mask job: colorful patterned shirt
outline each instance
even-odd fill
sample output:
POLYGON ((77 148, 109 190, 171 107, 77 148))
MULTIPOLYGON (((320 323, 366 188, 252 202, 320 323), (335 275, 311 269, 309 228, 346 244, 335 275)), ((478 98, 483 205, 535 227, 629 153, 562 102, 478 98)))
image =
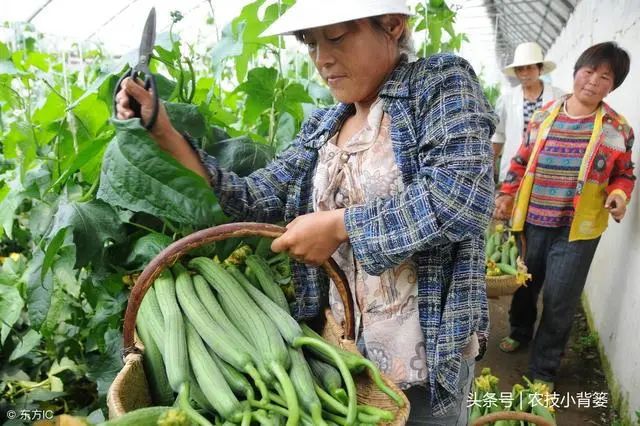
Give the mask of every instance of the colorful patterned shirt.
MULTIPOLYGON (((404 186, 403 192, 384 199, 380 198, 346 208, 345 223, 354 256, 368 274, 377 275, 409 259, 415 262, 420 327, 424 337, 424 346, 428 367, 428 385, 434 416, 443 415, 456 404, 457 384, 465 348, 475 332, 482 343, 486 341, 489 327, 484 270, 484 233, 493 209, 493 160, 490 139, 497 121, 468 62, 452 54, 438 54, 415 62, 399 64, 378 93, 391 120, 390 135, 393 142, 393 152, 404 186)), ((292 221, 295 217, 313 212, 313 180, 320 149, 354 110, 353 105, 338 104, 332 107, 315 111, 305 122, 292 145, 267 166, 245 177, 240 177, 219 167, 216 159, 199 150, 200 158, 209 174, 210 182, 225 213, 234 220, 267 222, 292 221)), ((328 298, 328 278, 321 268, 292 261, 292 275, 295 283, 296 301, 293 314, 298 320, 318 317, 328 298)))
POLYGON ((573 199, 575 195, 579 172, 583 157, 592 134, 594 125, 595 113, 582 117, 571 117, 566 113, 566 103, 549 130, 546 142, 539 155, 527 217, 527 223, 545 227, 555 227, 570 226, 573 219, 574 210, 573 199))

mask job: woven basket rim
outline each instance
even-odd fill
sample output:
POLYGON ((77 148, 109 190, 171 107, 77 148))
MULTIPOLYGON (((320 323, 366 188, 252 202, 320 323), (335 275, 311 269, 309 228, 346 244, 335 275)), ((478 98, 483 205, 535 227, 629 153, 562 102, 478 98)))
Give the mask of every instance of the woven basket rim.
MULTIPOLYGON (((176 241, 162 251, 148 264, 140 275, 129 297, 126 311, 123 337, 125 350, 135 350, 135 358, 128 354, 125 359, 125 364, 108 390, 108 404, 110 411, 110 417, 124 414, 125 409, 121 404, 127 390, 127 386, 123 386, 124 379, 130 374, 133 366, 142 363, 142 346, 135 336, 135 320, 138 309, 144 294, 160 271, 179 259, 190 250, 201 245, 223 239, 241 236, 255 236, 278 237, 285 229, 274 225, 246 222, 248 223, 231 223, 198 231, 176 241)), ((354 340, 354 320, 352 299, 345 275, 336 263, 331 259, 322 265, 325 271, 334 282, 339 281, 336 285, 345 306, 350 310, 349 323, 345 328, 338 326, 340 330, 333 330, 338 339, 343 338, 346 333, 349 338, 344 341, 357 352, 354 340)), ((386 376, 382 374, 383 380, 387 385, 398 392, 405 401, 405 406, 396 408, 396 419, 386 425, 393 426, 401 426, 405 424, 408 417, 409 403, 404 393, 386 376)), ((148 383, 143 384, 148 392, 148 383)), ((331 342, 337 346, 341 342, 331 342)))

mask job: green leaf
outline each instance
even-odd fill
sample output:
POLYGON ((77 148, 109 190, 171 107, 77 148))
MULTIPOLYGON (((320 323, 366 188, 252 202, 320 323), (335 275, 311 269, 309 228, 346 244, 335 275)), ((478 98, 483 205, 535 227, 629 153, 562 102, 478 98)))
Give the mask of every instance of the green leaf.
POLYGON ((278 74, 275 68, 258 67, 249 71, 246 82, 242 83, 235 91, 247 93, 247 100, 243 118, 245 123, 254 123, 263 112, 271 108, 273 102, 275 97, 276 83, 278 74))
POLYGON ((95 307, 95 314, 86 325, 92 330, 103 330, 108 327, 113 328, 119 327, 122 317, 123 319, 124 309, 127 304, 127 295, 123 292, 121 292, 115 296, 111 296, 109 293, 104 292, 100 294, 95 307))
POLYGON ((106 104, 99 99, 97 94, 93 94, 86 97, 76 105, 73 112, 78 119, 79 119, 89 132, 90 136, 94 137, 102 130, 104 126, 108 125, 108 121, 110 116, 110 111, 106 104))
POLYGON ((185 132, 195 138, 202 138, 206 133, 206 124, 204 118, 200 113, 197 106, 191 104, 173 103, 165 102, 165 107, 173 125, 179 132, 185 132))
POLYGON ((58 392, 62 393, 64 390, 64 386, 63 381, 59 378, 55 376, 51 376, 49 377, 50 381, 50 386, 51 392, 58 392))
POLYGON ((45 254, 41 271, 41 280, 44 280, 46 274, 49 270, 53 264, 56 255, 58 251, 62 245, 66 236, 67 226, 58 230, 54 237, 50 241, 45 251, 45 254))
POLYGON ((67 180, 70 176, 96 157, 100 157, 99 154, 102 151, 113 136, 113 131, 109 131, 102 134, 94 140, 84 145, 80 152, 75 157, 71 163, 55 182, 46 191, 50 191, 67 180))
POLYGON ((104 102, 106 99, 111 100, 113 95, 113 87, 118 78, 116 75, 109 73, 104 73, 94 80, 89 87, 85 90, 83 94, 79 97, 67 107, 67 110, 71 110, 90 96, 97 93, 104 102), (108 98, 104 99, 101 95, 101 91, 104 91, 108 93, 108 98))
POLYGON ((47 337, 51 337, 59 326, 67 319, 69 312, 67 308, 68 304, 68 296, 64 291, 62 287, 59 283, 55 283, 53 289, 48 311, 44 320, 39 329, 43 336, 47 337))
POLYGON ((1 323, 0 332, 0 346, 3 345, 12 327, 19 320, 24 303, 17 288, 3 285, 0 285, 0 319, 1 323))
POLYGON ((57 375, 62 372, 67 371, 71 371, 78 374, 82 372, 82 369, 73 361, 67 357, 63 357, 63 358, 59 360, 55 360, 52 364, 48 372, 48 375, 57 375))
POLYGON ((246 25, 239 25, 234 29, 233 25, 230 23, 223 28, 221 39, 217 42, 211 51, 212 65, 215 67, 223 63, 228 58, 242 55, 243 51, 243 33, 246 25))
POLYGON ((276 108, 281 111, 285 111, 291 114, 299 122, 303 121, 304 118, 301 103, 313 103, 313 99, 309 95, 301 84, 297 83, 293 83, 286 86, 281 97, 276 104, 276 108))
POLYGON ((28 353, 39 344, 41 339, 41 335, 36 331, 32 329, 29 329, 26 334, 21 337, 18 343, 12 352, 9 357, 9 362, 13 361, 19 358, 28 353))
POLYGON ((31 326, 35 329, 39 329, 46 317, 50 307, 53 290, 53 275, 51 271, 46 274, 44 280, 40 279, 41 275, 40 271, 42 267, 45 253, 40 250, 36 249, 25 273, 27 284, 27 295, 28 315, 31 326))
POLYGON ((174 241, 167 235, 158 233, 150 233, 138 239, 135 243, 127 260, 128 265, 143 266, 147 264, 159 253, 170 244, 174 241))
POLYGON ((0 42, 0 61, 3 61, 11 58, 11 52, 5 43, 0 42))
POLYGON ((122 341, 122 335, 117 330, 111 329, 104 334, 105 346, 100 352, 100 354, 91 356, 87 359, 87 363, 88 369, 87 376, 92 379, 97 383, 98 392, 99 396, 105 396, 109 387, 117 374, 123 366, 121 359, 122 341))
POLYGON ((4 139, 3 141, 4 155, 6 159, 19 159, 21 163, 21 171, 25 172, 29 167, 36 156, 36 145, 33 132, 31 126, 25 122, 15 122, 11 124, 11 129, 4 139))
POLYGON ((166 48, 160 45, 156 45, 154 48, 155 52, 160 60, 164 63, 173 64, 177 61, 181 59, 181 56, 179 48, 179 42, 177 45, 174 41, 173 46, 170 41, 168 37, 167 39, 168 43, 166 48))
POLYGON ((45 125, 63 119, 65 115, 65 101, 57 94, 51 91, 46 97, 44 102, 42 104, 33 114, 33 122, 45 125))
POLYGON ((333 103, 333 97, 330 91, 326 86, 322 86, 312 81, 310 81, 307 88, 308 94, 318 103, 330 104, 333 103))
POLYGON ((123 240, 125 235, 121 220, 112 207, 99 200, 93 200, 89 202, 82 202, 62 200, 54 216, 51 229, 46 238, 54 238, 61 229, 69 227, 73 228, 73 240, 77 248, 76 266, 83 266, 94 260, 101 258, 105 249, 105 245, 108 241, 119 242, 123 240))
POLYGON ((41 70, 45 72, 49 72, 49 62, 52 58, 51 55, 42 52, 32 51, 27 54, 24 64, 28 67, 32 66, 41 70))
POLYGON ((20 181, 20 177, 16 171, 11 171, 11 176, 0 189, 0 237, 2 234, 2 230, 9 238, 13 238, 13 225, 15 218, 15 212, 25 198, 24 189, 20 181))
POLYGON ((132 120, 114 120, 117 130, 116 136, 105 152, 97 197, 112 205, 128 209, 135 212, 144 212, 184 224, 210 226, 218 221, 223 222, 224 218, 212 190, 202 177, 185 168, 172 157, 163 151, 150 139, 146 130, 141 127, 138 119, 132 120))
POLYGON ((274 156, 274 152, 272 148, 266 145, 253 142, 249 137, 243 137, 233 138, 221 141, 211 146, 210 151, 218 160, 220 167, 231 170, 241 176, 246 176, 257 169, 262 168, 272 160, 274 156))
POLYGON ((429 35, 430 41, 433 46, 433 48, 436 52, 440 49, 442 34, 442 28, 440 23, 433 20, 429 20, 428 25, 429 35))
POLYGON ((296 124, 295 120, 291 114, 285 112, 280 115, 278 122, 275 138, 277 147, 277 151, 281 151, 290 145, 293 141, 296 135, 296 124))
POLYGON ((177 85, 177 83, 167 78, 161 74, 155 74, 156 84, 158 89, 159 99, 169 99, 174 90, 177 85))

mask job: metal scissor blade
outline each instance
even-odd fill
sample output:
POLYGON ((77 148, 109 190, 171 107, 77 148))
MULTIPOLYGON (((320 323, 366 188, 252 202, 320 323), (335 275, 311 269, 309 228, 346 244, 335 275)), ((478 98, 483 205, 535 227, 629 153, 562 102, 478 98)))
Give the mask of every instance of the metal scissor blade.
POLYGON ((156 30, 156 16, 155 7, 152 7, 147 18, 143 32, 139 50, 139 63, 142 64, 148 65, 154 46, 155 42, 156 30))

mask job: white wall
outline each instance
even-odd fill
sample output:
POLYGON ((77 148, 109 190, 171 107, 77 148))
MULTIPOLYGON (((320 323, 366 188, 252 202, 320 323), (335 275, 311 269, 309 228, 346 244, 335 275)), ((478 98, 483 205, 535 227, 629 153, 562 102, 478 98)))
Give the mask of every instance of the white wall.
MULTIPOLYGON (((587 305, 591 312, 606 355, 610 362, 615 384, 629 402, 629 410, 626 414, 635 420, 635 411, 640 409, 640 302, 640 188, 636 187, 624 219, 620 225, 610 220, 609 228, 603 235, 590 271, 585 292, 587 305)), ((640 128, 640 0, 581 0, 562 32, 547 54, 548 58, 556 62, 558 67, 551 75, 553 84, 569 92, 572 88, 573 66, 579 55, 591 45, 608 40, 614 40, 631 55, 630 72, 623 84, 605 99, 614 109, 625 116, 636 133, 636 143, 633 149, 633 160, 636 165, 635 175, 639 176, 640 128)))

